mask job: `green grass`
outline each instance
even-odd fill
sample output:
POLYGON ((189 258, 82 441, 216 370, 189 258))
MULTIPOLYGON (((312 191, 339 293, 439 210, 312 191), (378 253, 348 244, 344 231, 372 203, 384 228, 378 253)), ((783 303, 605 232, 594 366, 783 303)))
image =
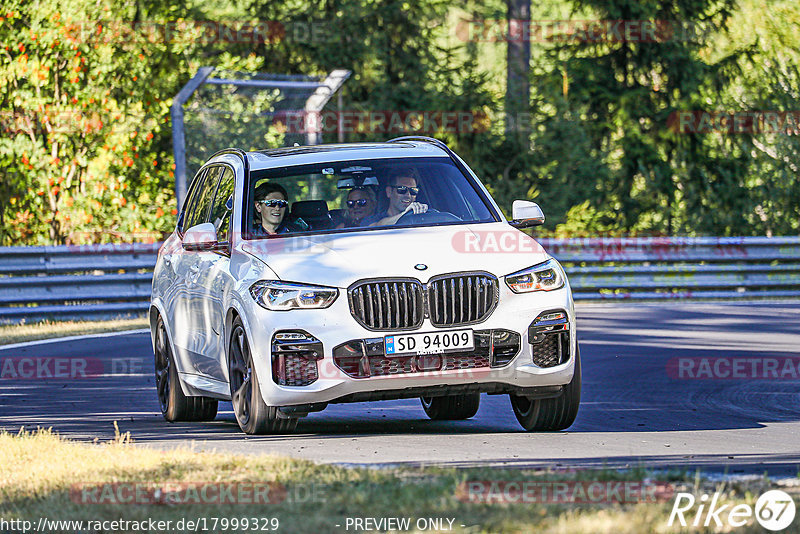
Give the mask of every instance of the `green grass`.
MULTIPOLYGON (((492 504, 468 502, 464 497, 463 484, 469 481, 533 481, 657 480, 672 483, 679 490, 696 494, 723 491, 723 502, 755 502, 755 496, 774 485, 768 480, 714 484, 684 473, 654 475, 646 470, 561 472, 534 470, 411 468, 357 469, 273 456, 242 456, 177 449, 164 451, 134 445, 126 434, 107 444, 70 442, 48 431, 16 434, 0 433, 0 518, 37 521, 41 517, 60 520, 179 520, 183 518, 266 518, 278 518, 281 532, 346 532, 346 517, 410 517, 412 527, 418 518, 453 518, 453 532, 500 532, 605 533, 678 532, 678 528, 666 526, 672 501, 632 504, 492 504), (274 504, 208 504, 163 502, 158 504, 85 504, 79 490, 85 486, 107 488, 109 483, 120 484, 139 483, 141 487, 174 487, 182 482, 202 486, 208 484, 270 484, 270 494, 284 497, 274 504)), ((735 532, 761 532, 761 528, 748 524, 735 532)))
POLYGON ((107 321, 50 321, 9 325, 0 325, 0 345, 36 340, 79 335, 149 328, 147 318, 141 318, 111 320, 107 321))

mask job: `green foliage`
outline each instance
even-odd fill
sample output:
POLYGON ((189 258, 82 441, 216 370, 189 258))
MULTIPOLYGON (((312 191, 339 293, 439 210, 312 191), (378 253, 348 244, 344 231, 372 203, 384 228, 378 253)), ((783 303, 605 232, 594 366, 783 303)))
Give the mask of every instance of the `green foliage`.
POLYGON ((8 0, 0 24, 0 34, 7 45, 0 53, 0 110, 3 115, 3 136, 0 148, 2 187, 0 191, 0 242, 7 244, 77 242, 139 238, 171 230, 175 208, 171 193, 172 167, 168 110, 170 94, 177 88, 189 65, 175 70, 179 55, 185 53, 192 43, 166 43, 129 30, 132 22, 141 18, 174 16, 174 8, 102 2, 8 0))
MULTIPOLYGON (((534 162, 540 172, 535 189, 552 192, 557 214, 579 203, 581 194, 597 211, 599 217, 613 221, 611 232, 640 234, 742 235, 798 232, 798 208, 791 195, 798 199, 796 168, 797 134, 764 135, 757 132, 680 132, 672 121, 679 111, 764 111, 797 109, 797 53, 786 53, 788 43, 797 39, 785 26, 781 32, 770 28, 780 20, 793 20, 795 30, 800 10, 788 2, 776 2, 765 11, 760 3, 725 0, 676 0, 660 2, 577 0, 576 7, 592 12, 598 20, 669 21, 676 33, 666 32, 657 40, 610 40, 570 43, 552 48, 549 67, 535 77, 541 103, 556 107, 538 115, 543 132, 535 138, 542 159, 534 162), (768 30, 760 40, 750 32, 757 11, 763 18, 756 27, 768 30), (740 34, 731 39, 727 28, 737 28, 740 34)), ((582 227, 584 211, 570 211, 570 223, 560 228, 582 227)))
POLYGON ((592 205, 590 201, 586 200, 582 204, 576 205, 570 208, 566 215, 566 222, 559 224, 556 228, 555 234, 559 237, 566 237, 596 235, 603 235, 605 236, 619 234, 621 229, 613 227, 613 223, 608 216, 604 214, 592 205))
MULTIPOLYGON (((167 6, 158 1, 6 0, 0 18, 0 147, 0 245, 122 240, 170 231, 176 214, 169 108, 172 98, 200 66, 211 65, 221 70, 319 75, 341 67, 354 72, 343 88, 343 109, 351 111, 465 111, 475 114, 475 129, 392 132, 365 129, 345 132, 345 141, 380 140, 406 133, 433 135, 446 141, 469 162, 505 210, 516 197, 539 201, 548 216, 545 232, 561 235, 610 234, 767 235, 800 233, 799 132, 681 133, 675 129, 674 114, 683 111, 797 111, 800 107, 800 7, 792 0, 774 0, 767 10, 759 0, 552 0, 531 4, 533 20, 665 20, 696 31, 652 40, 534 39, 531 43, 531 113, 512 117, 515 129, 507 130, 503 106, 506 44, 489 39, 470 40, 458 28, 466 20, 490 20, 501 29, 506 7, 500 0, 452 5, 443 0, 236 0, 188 1, 167 6), (276 24, 279 31, 266 40, 207 40, 191 21, 227 21, 234 24, 249 20, 276 24), (135 22, 172 22, 186 20, 175 38, 131 28, 135 22)), ((229 146, 257 148, 290 142, 290 135, 257 114, 273 111, 276 95, 263 91, 254 99, 221 90, 202 101, 229 113, 199 121, 187 111, 187 126, 200 154, 220 148, 210 134, 224 131, 229 146)))
MULTIPOLYGON (((725 108, 774 112, 797 112, 800 107, 800 6, 791 0, 778 0, 770 2, 768 10, 758 0, 745 0, 732 18, 727 32, 716 39, 715 56, 726 59, 735 49, 747 49, 747 57, 737 63, 739 75, 736 81, 724 90, 723 97, 725 108)), ((788 128, 782 132, 762 132, 754 136, 748 151, 741 154, 747 173, 744 181, 745 197, 739 201, 743 209, 742 214, 748 226, 761 235, 800 234, 800 184, 798 164, 800 160, 800 130, 788 128)))

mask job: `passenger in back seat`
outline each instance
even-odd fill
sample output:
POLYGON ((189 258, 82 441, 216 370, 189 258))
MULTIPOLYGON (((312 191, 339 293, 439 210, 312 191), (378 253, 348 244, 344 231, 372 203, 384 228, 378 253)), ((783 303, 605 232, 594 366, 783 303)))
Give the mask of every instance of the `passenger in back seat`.
POLYGON ((377 206, 376 194, 374 190, 368 187, 357 187, 350 190, 346 203, 347 207, 345 217, 345 221, 337 226, 337 228, 348 228, 362 226, 362 219, 373 215, 377 206))

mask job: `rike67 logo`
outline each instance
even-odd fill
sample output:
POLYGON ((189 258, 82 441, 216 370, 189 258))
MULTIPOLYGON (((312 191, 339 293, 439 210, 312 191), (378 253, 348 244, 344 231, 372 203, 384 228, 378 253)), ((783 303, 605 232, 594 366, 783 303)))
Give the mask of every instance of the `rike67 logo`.
POLYGON ((755 507, 742 503, 734 505, 730 503, 726 504, 720 504, 720 493, 716 492, 710 497, 705 493, 697 499, 693 494, 681 492, 677 494, 668 522, 668 526, 680 525, 682 527, 712 527, 729 529, 751 524, 753 516, 761 527, 770 531, 782 531, 793 523, 796 513, 796 509, 794 501, 788 493, 780 490, 771 490, 762 494, 755 503, 755 507))

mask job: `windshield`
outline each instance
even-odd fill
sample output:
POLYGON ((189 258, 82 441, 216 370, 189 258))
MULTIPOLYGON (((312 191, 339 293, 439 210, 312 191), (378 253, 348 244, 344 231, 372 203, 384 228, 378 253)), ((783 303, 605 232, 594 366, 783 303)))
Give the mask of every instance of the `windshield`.
POLYGON ((358 160, 287 167, 253 171, 247 189, 245 212, 245 234, 249 239, 305 233, 356 231, 399 226, 425 226, 496 221, 487 201, 472 182, 458 169, 449 157, 420 158, 358 160))

